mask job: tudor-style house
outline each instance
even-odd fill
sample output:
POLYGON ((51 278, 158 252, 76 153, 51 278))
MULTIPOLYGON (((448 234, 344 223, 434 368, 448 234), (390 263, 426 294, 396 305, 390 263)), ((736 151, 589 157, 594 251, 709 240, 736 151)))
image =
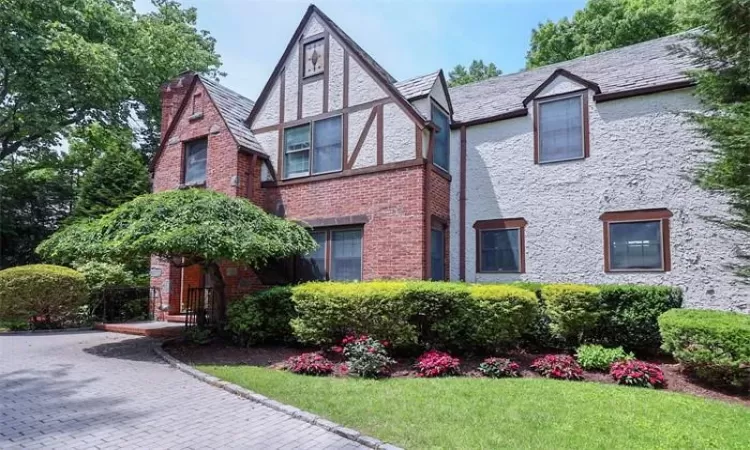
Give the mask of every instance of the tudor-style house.
MULTIPOLYGON (((684 70, 693 68, 690 61, 672 53, 669 46, 687 41, 684 34, 663 38, 562 63, 449 89, 442 71, 398 82, 316 6, 310 6, 256 102, 252 101, 204 77, 187 73, 163 86, 162 144, 151 165, 154 191, 197 186, 247 198, 269 212, 304 224, 320 246, 314 253, 288 261, 279 261, 258 272, 229 263, 222 267, 230 299, 272 284, 303 280, 442 279, 490 282, 529 280, 552 282, 668 284, 683 288, 688 306, 740 310, 749 309, 750 288, 736 279, 731 268, 748 249, 745 236, 716 222, 730 213, 726 196, 697 188, 690 177, 705 158, 705 144, 682 113, 700 108, 684 70)), ((179 268, 155 257, 152 261, 152 286, 159 287, 172 315, 184 308, 188 288, 204 286, 199 268, 179 268)))

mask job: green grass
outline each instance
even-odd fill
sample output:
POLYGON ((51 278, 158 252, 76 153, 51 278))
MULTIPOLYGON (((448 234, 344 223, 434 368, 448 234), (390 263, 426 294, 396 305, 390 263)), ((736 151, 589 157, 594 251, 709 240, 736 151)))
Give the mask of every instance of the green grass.
POLYGON ((468 378, 367 380, 351 378, 309 377, 264 368, 243 366, 198 366, 201 370, 277 400, 301 408, 390 443, 414 449, 432 448, 491 449, 581 449, 750 448, 750 408, 675 393, 603 384, 537 379, 484 379, 468 378))

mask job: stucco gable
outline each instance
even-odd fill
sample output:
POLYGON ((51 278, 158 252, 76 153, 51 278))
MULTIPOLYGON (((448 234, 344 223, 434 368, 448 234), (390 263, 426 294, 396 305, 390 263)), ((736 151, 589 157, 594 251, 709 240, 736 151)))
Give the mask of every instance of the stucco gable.
POLYGON ((540 96, 555 95, 581 89, 591 89, 596 94, 602 93, 598 84, 577 75, 565 69, 558 68, 543 82, 523 100, 523 105, 526 106, 534 99, 540 96))
MULTIPOLYGON (((368 73, 385 93, 395 101, 419 127, 425 127, 425 121, 416 109, 405 99, 394 85, 395 79, 329 18, 314 5, 310 5, 290 40, 285 50, 245 122, 248 127, 258 128, 255 122, 263 106, 271 97, 274 85, 286 66, 288 60, 295 57, 295 49, 300 41, 306 34, 313 35, 322 30, 329 33, 336 42, 348 52, 352 59, 368 73)), ((286 76, 295 75, 290 73, 286 76)))

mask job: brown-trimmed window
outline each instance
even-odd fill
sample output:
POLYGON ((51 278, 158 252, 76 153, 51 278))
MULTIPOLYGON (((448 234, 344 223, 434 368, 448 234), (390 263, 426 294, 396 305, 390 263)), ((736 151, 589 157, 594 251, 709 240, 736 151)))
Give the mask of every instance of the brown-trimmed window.
POLYGON ((525 227, 527 223, 523 218, 484 220, 475 222, 474 227, 476 231, 476 264, 478 273, 525 273, 525 227))
POLYGON ((284 134, 284 178, 288 179, 341 171, 343 167, 342 134, 342 115, 328 118, 312 122, 313 123, 285 129, 284 134))
POLYGON ((304 43, 303 48, 303 66, 304 70, 303 77, 305 78, 321 74, 324 72, 326 54, 325 53, 325 38, 321 37, 309 42, 304 43))
POLYGON ((296 269, 297 277, 300 281, 320 280, 353 281, 362 279, 362 248, 363 231, 362 227, 348 228, 318 229, 309 232, 318 245, 316 250, 306 255, 297 258, 297 265, 296 269))
POLYGON ((534 102, 535 108, 534 122, 535 140, 535 162, 540 164, 581 159, 589 157, 588 132, 588 100, 587 91, 538 99, 534 102))
POLYGON ((188 185, 198 185, 205 184, 206 180, 207 148, 207 139, 203 138, 185 143, 184 156, 183 179, 183 184, 188 185))
POLYGON ((448 114, 440 107, 436 103, 432 103, 431 110, 431 114, 432 120, 439 129, 435 133, 434 138, 433 161, 435 165, 448 172, 450 168, 450 120, 448 114))
POLYGON ((604 229, 604 244, 605 272, 652 271, 671 271, 670 234, 670 218, 673 214, 667 209, 650 209, 643 210, 608 212, 601 215, 604 229))

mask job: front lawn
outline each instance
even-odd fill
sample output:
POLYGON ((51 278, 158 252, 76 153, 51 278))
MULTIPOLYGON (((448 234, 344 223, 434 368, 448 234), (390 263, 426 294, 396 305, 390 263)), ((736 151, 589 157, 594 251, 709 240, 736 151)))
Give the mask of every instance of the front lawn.
POLYGON ((201 370, 277 400, 317 414, 390 443, 408 448, 476 448, 613 449, 652 448, 746 448, 750 442, 750 408, 686 395, 645 389, 585 382, 560 381, 537 378, 505 379, 458 378, 426 379, 403 378, 374 381, 354 378, 319 377, 302 376, 265 368, 245 366, 198 366, 201 370))

